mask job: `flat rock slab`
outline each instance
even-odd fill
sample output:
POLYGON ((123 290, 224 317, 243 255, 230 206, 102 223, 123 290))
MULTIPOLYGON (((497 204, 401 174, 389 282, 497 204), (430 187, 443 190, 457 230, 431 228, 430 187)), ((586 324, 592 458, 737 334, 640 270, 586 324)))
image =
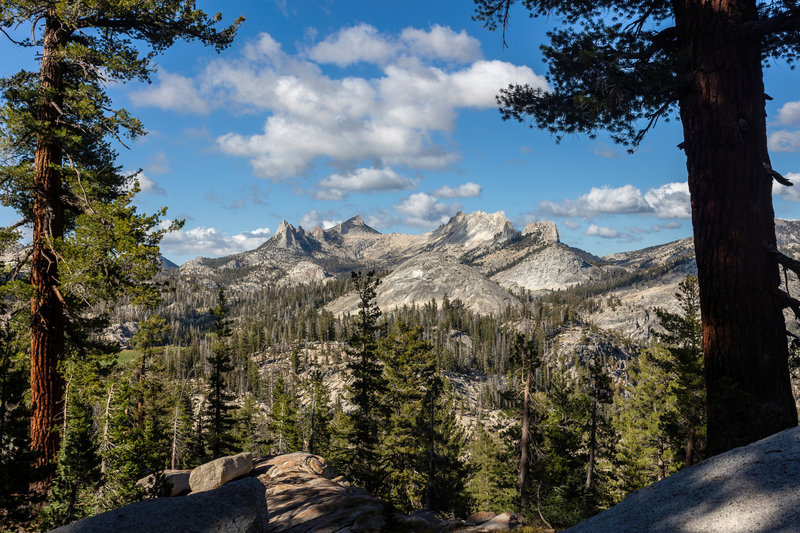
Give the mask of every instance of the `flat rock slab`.
POLYGON ((176 498, 163 498, 141 501, 55 529, 50 533, 131 533, 179 531, 183 533, 265 533, 268 529, 268 510, 265 497, 265 486, 256 478, 250 477, 226 485, 218 489, 176 498))
POLYGON ((247 452, 236 455, 224 457, 214 460, 199 466, 192 470, 189 479, 190 488, 193 493, 215 489, 234 479, 248 474, 253 469, 253 457, 251 453, 247 452))
POLYGON ((631 494, 618 505, 567 530, 572 533, 609 531, 614 532, 749 533, 769 533, 796 532, 800 530, 800 428, 791 428, 755 443, 718 455, 631 494))

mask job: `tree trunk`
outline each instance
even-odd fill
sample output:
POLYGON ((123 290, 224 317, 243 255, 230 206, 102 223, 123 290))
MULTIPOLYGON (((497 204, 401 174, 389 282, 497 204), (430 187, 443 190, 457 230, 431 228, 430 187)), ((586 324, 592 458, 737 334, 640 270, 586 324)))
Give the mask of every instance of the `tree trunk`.
POLYGON ((696 433, 696 428, 693 424, 689 429, 689 433, 688 433, 685 451, 685 466, 687 467, 693 465, 694 461, 694 453, 696 433))
POLYGON ((587 474, 585 486, 585 491, 590 491, 594 485, 594 477, 595 457, 597 444, 596 440, 597 420, 597 401, 593 398, 591 403, 590 424, 590 438, 588 446, 588 459, 587 474))
POLYGON ((734 26, 757 19, 755 0, 675 0, 675 7, 679 41, 687 54, 690 87, 680 96, 680 111, 684 132, 701 302, 708 411, 708 447, 711 455, 741 446, 797 424, 797 414, 790 388, 784 318, 776 290, 779 284, 778 267, 769 250, 776 247, 771 193, 773 180, 765 173, 764 164, 769 164, 766 141, 765 103, 759 39, 735 30, 734 26))
POLYGON ((520 513, 524 514, 527 506, 526 495, 526 489, 528 484, 529 472, 531 439, 530 430, 530 383, 531 377, 530 372, 526 372, 524 383, 523 398, 523 403, 521 416, 522 428, 521 426, 519 472, 518 479, 520 499, 520 513))
MULTIPOLYGON (((46 492, 52 479, 59 438, 56 426, 56 419, 63 401, 63 378, 58 371, 58 361, 64 357, 64 316, 63 305, 58 292, 58 257, 52 249, 53 241, 64 236, 64 210, 61 198, 61 175, 62 151, 60 145, 47 135, 39 133, 37 140, 34 166, 33 231, 31 277, 34 293, 31 302, 31 446, 34 456, 32 462, 34 473, 31 488, 38 493, 46 492)), ((37 116, 46 128, 53 128, 62 108, 63 68, 57 57, 57 51, 64 37, 59 21, 51 10, 46 19, 43 50, 40 71, 40 99, 37 116)))

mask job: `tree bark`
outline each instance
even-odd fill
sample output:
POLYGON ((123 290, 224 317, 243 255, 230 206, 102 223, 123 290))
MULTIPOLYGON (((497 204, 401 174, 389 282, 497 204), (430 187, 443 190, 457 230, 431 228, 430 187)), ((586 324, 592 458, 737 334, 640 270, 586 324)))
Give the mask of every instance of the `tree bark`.
POLYGON ((708 409, 708 449, 712 455, 759 439, 797 424, 797 414, 790 388, 785 324, 776 290, 779 284, 778 266, 770 251, 776 244, 771 193, 773 180, 765 173, 764 164, 769 164, 766 139, 765 105, 760 40, 737 30, 744 24, 758 19, 755 0, 674 0, 679 42, 688 60, 689 86, 680 97, 680 112, 684 132, 700 293, 708 409))
POLYGON ((585 490, 590 491, 594 485, 594 481, 595 459, 597 443, 596 435, 597 425, 597 400, 593 397, 591 401, 590 422, 590 437, 588 445, 588 456, 587 475, 585 485, 585 490))
MULTIPOLYGON (((63 379, 57 367, 64 354, 64 330, 65 326, 63 305, 58 292, 58 257, 52 248, 54 240, 64 237, 64 208, 61 198, 61 175, 62 151, 59 143, 45 133, 40 133, 37 138, 34 167, 33 230, 31 277, 34 293, 31 302, 31 446, 34 456, 32 463, 34 474, 31 487, 34 491, 42 493, 47 491, 54 472, 54 463, 59 443, 56 420, 63 401, 63 379)), ((63 66, 57 56, 65 35, 52 9, 46 18, 43 49, 40 70, 40 101, 38 105, 38 117, 45 129, 53 128, 63 106, 63 66)))

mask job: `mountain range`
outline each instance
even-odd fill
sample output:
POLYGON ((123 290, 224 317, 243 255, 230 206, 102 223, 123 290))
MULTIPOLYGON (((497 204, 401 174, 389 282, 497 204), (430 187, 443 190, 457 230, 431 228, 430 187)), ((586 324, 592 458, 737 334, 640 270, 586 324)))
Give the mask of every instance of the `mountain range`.
MULTIPOLYGON (((674 295, 678 282, 696 271, 692 238, 688 238, 649 248, 599 257, 561 242, 554 222, 534 222, 517 231, 502 212, 488 213, 478 211, 468 214, 460 212, 435 230, 419 235, 383 234, 367 225, 359 215, 328 229, 317 226, 310 231, 283 221, 274 235, 256 249, 220 258, 197 258, 173 270, 178 276, 234 291, 254 290, 271 283, 292 284, 320 282, 347 275, 354 270, 373 270, 389 272, 377 289, 377 303, 385 312, 404 305, 424 304, 433 300, 458 299, 476 313, 495 314, 520 305, 519 297, 525 290, 536 294, 583 285, 603 286, 603 302, 588 318, 599 326, 641 338, 647 335, 654 318, 653 307, 675 308, 674 295)), ((776 227, 779 247, 794 253, 800 252, 800 221, 777 220, 776 227)), ((337 315, 356 311, 356 296, 351 294, 330 303, 328 309, 337 315)))

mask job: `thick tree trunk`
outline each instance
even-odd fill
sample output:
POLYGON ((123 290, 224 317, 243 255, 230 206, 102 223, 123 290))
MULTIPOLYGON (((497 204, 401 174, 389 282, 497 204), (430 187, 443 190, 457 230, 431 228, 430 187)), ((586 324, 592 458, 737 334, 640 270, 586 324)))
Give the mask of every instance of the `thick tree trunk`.
MULTIPOLYGON (((61 199, 61 171, 62 153, 60 145, 46 134, 40 134, 37 140, 34 175, 33 232, 31 279, 34 291, 31 303, 31 448, 33 452, 34 477, 32 487, 36 492, 46 492, 52 478, 59 439, 56 426, 56 417, 60 411, 63 398, 63 378, 58 371, 57 364, 64 354, 64 317, 63 304, 57 291, 58 277, 58 258, 52 249, 53 241, 64 236, 64 211, 61 199)), ((62 66, 57 57, 57 52, 63 32, 57 19, 52 14, 47 17, 40 73, 41 100, 37 114, 46 127, 53 127, 62 106, 61 92, 63 88, 62 66)))
POLYGON ((684 131, 700 292, 708 408, 708 447, 711 455, 740 446, 797 424, 797 414, 790 388, 785 325, 776 291, 779 281, 777 264, 769 251, 776 246, 771 192, 773 180, 765 174, 764 163, 769 164, 766 142, 765 104, 759 40, 735 30, 735 26, 757 18, 755 0, 675 0, 679 40, 687 54, 690 86, 679 100, 684 131))

